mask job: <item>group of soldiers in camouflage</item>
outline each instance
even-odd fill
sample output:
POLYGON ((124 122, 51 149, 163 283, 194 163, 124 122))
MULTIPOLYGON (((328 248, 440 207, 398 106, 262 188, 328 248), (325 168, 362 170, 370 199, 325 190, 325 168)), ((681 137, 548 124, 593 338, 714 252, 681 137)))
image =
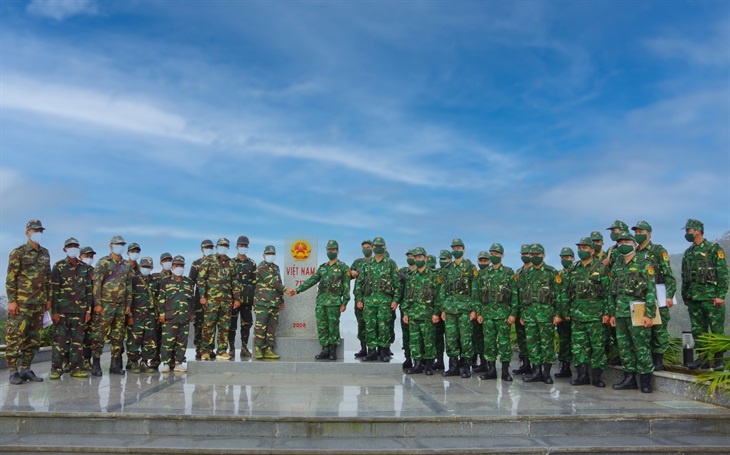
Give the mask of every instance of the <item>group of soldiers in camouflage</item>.
MULTIPOLYGON (((420 247, 407 251, 407 266, 400 269, 390 257, 382 236, 361 242, 363 255, 349 267, 338 259, 339 243, 330 239, 326 247, 328 261, 295 290, 283 287, 273 245, 264 247, 264 261, 257 265, 247 254, 249 241, 245 236, 238 237, 236 258, 228 257, 229 240, 202 241, 202 257, 191 264, 189 277, 183 277, 185 258, 164 253, 160 257, 161 272, 152 274, 153 259, 140 256, 141 247, 116 235, 110 242, 111 253, 92 267, 95 251, 72 237, 64 242, 66 257, 51 268, 49 252, 40 245, 44 228, 38 219, 26 224, 27 243, 11 251, 6 284, 8 298, 7 355, 11 384, 42 380, 29 367, 38 348, 43 312, 49 309, 54 326, 51 380, 68 371, 74 377, 101 376, 100 358, 105 341, 109 341, 111 352, 110 374, 123 374, 122 357, 126 340, 129 372, 184 370, 189 323, 194 321, 196 360, 229 360, 235 356, 235 340, 239 315, 241 322, 241 357, 252 357, 247 345, 255 312, 254 358, 276 359, 275 333, 284 293, 291 296, 318 285, 316 304, 317 329, 322 351, 315 359, 335 360, 340 338, 340 317, 350 299, 350 281, 354 281, 355 312, 361 349, 355 356, 366 361, 391 361, 398 308, 406 360, 403 365, 406 373, 432 375, 435 370, 443 370, 443 375, 470 378, 475 371, 484 379, 497 379, 496 362, 501 361, 501 380, 510 381, 511 329, 514 325, 521 365, 511 373, 522 374, 525 382, 553 383, 551 371, 556 355, 553 331, 558 330, 560 369, 555 378, 571 378, 570 384, 606 387, 601 377, 608 364, 607 355, 616 344, 625 376, 613 389, 638 389, 651 393, 650 374, 663 366, 663 356, 669 345, 667 326, 676 287, 665 248, 651 242, 652 228, 645 220, 630 228, 618 219, 608 229, 615 244, 604 252, 602 235, 597 231, 577 242, 578 261, 571 247, 560 250, 561 271, 544 263, 545 251, 541 244, 523 245, 520 251, 523 265, 516 271, 502 264, 505 251, 499 242, 479 253, 477 266, 464 256, 465 243, 457 238, 436 259, 420 247), (642 307, 644 318, 632 317, 642 307), (578 369, 573 379, 571 363, 578 369)), ((704 332, 723 334, 725 314, 724 298, 728 288, 728 267, 722 248, 704 238, 704 225, 690 218, 685 225, 685 239, 693 244, 683 254, 681 295, 689 310, 694 339, 704 332)), ((723 352, 714 359, 700 358, 689 368, 721 367, 723 352)))

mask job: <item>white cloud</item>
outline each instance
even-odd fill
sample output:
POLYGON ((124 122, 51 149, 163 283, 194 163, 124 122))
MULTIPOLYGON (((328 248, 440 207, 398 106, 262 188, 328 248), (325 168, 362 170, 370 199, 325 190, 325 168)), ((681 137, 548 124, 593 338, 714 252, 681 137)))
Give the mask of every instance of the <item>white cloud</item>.
POLYGON ((709 37, 704 40, 694 40, 676 36, 656 38, 646 41, 645 46, 662 57, 688 60, 696 64, 704 66, 718 66, 727 67, 730 62, 730 22, 725 21, 716 24, 713 31, 711 26, 709 32, 702 34, 709 37))
POLYGON ((48 17, 60 21, 73 16, 80 15, 93 15, 97 14, 97 6, 95 0, 33 0, 27 5, 26 10, 29 14, 44 17, 48 17))

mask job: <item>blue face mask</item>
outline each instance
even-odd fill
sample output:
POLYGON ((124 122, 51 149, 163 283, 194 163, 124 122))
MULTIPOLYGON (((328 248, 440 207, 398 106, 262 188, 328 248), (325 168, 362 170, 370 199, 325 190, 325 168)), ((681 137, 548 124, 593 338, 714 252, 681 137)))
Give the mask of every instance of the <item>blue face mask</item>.
POLYGON ((112 252, 117 255, 122 255, 122 254, 124 250, 124 245, 120 244, 113 244, 112 247, 112 252))
POLYGON ((218 254, 222 255, 226 255, 228 253, 229 249, 228 247, 220 246, 217 247, 218 254))

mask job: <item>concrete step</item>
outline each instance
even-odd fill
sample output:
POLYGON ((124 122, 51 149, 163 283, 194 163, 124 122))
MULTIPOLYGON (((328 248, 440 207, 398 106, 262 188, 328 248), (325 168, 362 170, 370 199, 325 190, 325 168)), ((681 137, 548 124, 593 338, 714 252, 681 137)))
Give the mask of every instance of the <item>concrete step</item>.
POLYGON ((195 374, 203 374, 241 373, 258 374, 283 374, 287 375, 304 374, 334 374, 367 375, 402 375, 402 366, 400 362, 361 361, 345 360, 341 358, 335 361, 324 360, 318 361, 313 359, 304 361, 270 360, 256 360, 246 359, 242 361, 187 361, 188 381, 195 383, 195 374))

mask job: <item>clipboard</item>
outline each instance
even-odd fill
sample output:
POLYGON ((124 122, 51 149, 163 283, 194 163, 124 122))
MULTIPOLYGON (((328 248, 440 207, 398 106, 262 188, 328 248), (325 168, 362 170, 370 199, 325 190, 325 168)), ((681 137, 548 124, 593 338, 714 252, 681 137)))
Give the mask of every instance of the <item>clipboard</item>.
MULTIPOLYGON (((632 325, 638 327, 643 325, 643 318, 645 317, 646 309, 646 303, 643 301, 631 301, 630 306, 632 321, 632 325)), ((656 314, 652 321, 654 326, 663 324, 661 318, 658 305, 656 309, 656 314)))

